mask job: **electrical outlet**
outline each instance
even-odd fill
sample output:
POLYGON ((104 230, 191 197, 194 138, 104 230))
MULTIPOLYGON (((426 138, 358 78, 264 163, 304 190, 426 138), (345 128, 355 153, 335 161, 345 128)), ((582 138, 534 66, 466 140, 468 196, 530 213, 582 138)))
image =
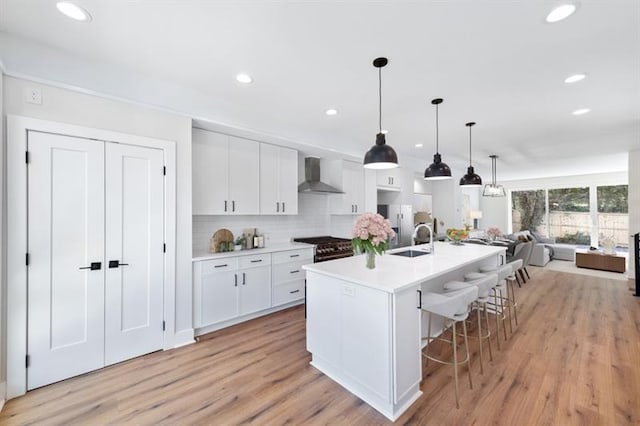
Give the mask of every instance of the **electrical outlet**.
POLYGON ((41 88, 27 88, 26 97, 26 102, 34 104, 41 105, 42 103, 42 93, 41 88))

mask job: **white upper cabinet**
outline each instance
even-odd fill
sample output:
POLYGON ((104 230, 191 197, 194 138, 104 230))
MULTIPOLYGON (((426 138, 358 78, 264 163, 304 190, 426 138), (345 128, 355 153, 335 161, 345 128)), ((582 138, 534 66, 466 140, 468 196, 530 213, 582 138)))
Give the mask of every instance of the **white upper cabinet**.
POLYGON ((364 195, 365 190, 364 183, 364 169, 362 164, 343 160, 337 160, 335 161, 330 161, 327 165, 323 165, 323 171, 328 172, 326 176, 323 175, 322 180, 326 180, 331 185, 342 189, 344 194, 331 196, 331 210, 333 214, 350 214, 357 215, 365 212, 364 195))
POLYGON ((392 190, 400 190, 402 183, 402 174, 400 168, 394 168, 392 169, 377 170, 377 177, 376 181, 377 183, 377 187, 392 190))
POLYGON ((243 214, 259 214, 259 188, 260 144, 257 142, 199 129, 193 129, 192 152, 193 215, 243 214))
POLYGON ((298 154, 296 150, 267 144, 260 144, 260 214, 298 214, 298 193, 297 189, 298 175, 298 154))

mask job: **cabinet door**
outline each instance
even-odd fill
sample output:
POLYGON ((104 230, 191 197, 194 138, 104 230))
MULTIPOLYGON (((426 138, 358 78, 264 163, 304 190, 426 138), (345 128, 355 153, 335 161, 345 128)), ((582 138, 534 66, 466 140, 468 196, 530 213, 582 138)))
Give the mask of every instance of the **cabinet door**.
POLYGON ((398 403, 412 395, 418 387, 422 378, 421 365, 421 311, 418 307, 420 294, 415 287, 394 295, 393 306, 394 345, 396 349, 394 368, 394 402, 398 403))
POLYGON ((280 148, 279 159, 279 189, 281 205, 281 213, 294 215, 298 213, 298 151, 286 148, 280 148))
POLYGON ((197 215, 226 214, 230 207, 228 200, 228 165, 228 136, 221 134, 197 129, 193 129, 192 158, 192 172, 193 210, 192 214, 197 215))
POLYGON ((206 274, 204 272, 201 277, 200 286, 200 323, 195 325, 200 327, 212 324, 238 316, 238 286, 239 282, 238 271, 226 271, 206 274))
POLYGON ((259 183, 260 175, 259 171, 260 161, 260 143, 240 138, 229 136, 229 198, 231 205, 230 214, 259 214, 259 183))
POLYGON ((393 168, 395 169, 378 170, 376 182, 378 187, 395 188, 400 189, 402 181, 400 172, 398 168, 393 168))
POLYGON ((238 280, 240 292, 239 301, 240 315, 248 314, 271 307, 271 274, 270 267, 266 267, 262 267, 246 269, 238 271, 238 280))
POLYGON ((280 184, 279 157, 280 151, 279 147, 267 144, 260 144, 260 214, 275 214, 281 212, 281 203, 279 190, 280 184))
POLYGON ((364 213, 364 179, 363 168, 360 164, 346 161, 345 160, 343 168, 343 179, 345 191, 345 206, 343 206, 346 214, 359 214, 364 213))

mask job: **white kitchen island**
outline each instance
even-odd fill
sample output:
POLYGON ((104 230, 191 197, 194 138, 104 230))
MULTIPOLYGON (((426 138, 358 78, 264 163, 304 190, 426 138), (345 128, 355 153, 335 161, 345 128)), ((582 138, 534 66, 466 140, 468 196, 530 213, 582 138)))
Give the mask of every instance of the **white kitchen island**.
MULTIPOLYGON (((505 248, 471 244, 456 246, 449 243, 435 243, 435 254, 411 258, 387 254, 376 257, 376 269, 366 269, 364 256, 357 256, 303 266, 307 273, 307 349, 312 355, 311 364, 390 419, 395 420, 420 396, 422 323, 420 307, 420 291, 441 291, 443 283, 454 279, 462 280, 465 273, 478 270, 480 266, 501 264, 504 260, 505 248)), ((403 251, 409 248, 400 248, 392 252, 403 251)), ((423 249, 429 246, 425 245, 413 249, 423 249)))

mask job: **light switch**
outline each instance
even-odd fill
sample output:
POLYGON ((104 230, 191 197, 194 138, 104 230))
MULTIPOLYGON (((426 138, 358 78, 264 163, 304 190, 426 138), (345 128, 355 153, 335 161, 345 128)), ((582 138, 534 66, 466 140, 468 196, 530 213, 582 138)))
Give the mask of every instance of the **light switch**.
POLYGON ((353 286, 343 285, 342 288, 342 294, 353 297, 355 296, 355 289, 353 286))
POLYGON ((41 105, 42 103, 42 93, 41 88, 35 87, 31 87, 26 89, 26 102, 34 104, 41 105))

